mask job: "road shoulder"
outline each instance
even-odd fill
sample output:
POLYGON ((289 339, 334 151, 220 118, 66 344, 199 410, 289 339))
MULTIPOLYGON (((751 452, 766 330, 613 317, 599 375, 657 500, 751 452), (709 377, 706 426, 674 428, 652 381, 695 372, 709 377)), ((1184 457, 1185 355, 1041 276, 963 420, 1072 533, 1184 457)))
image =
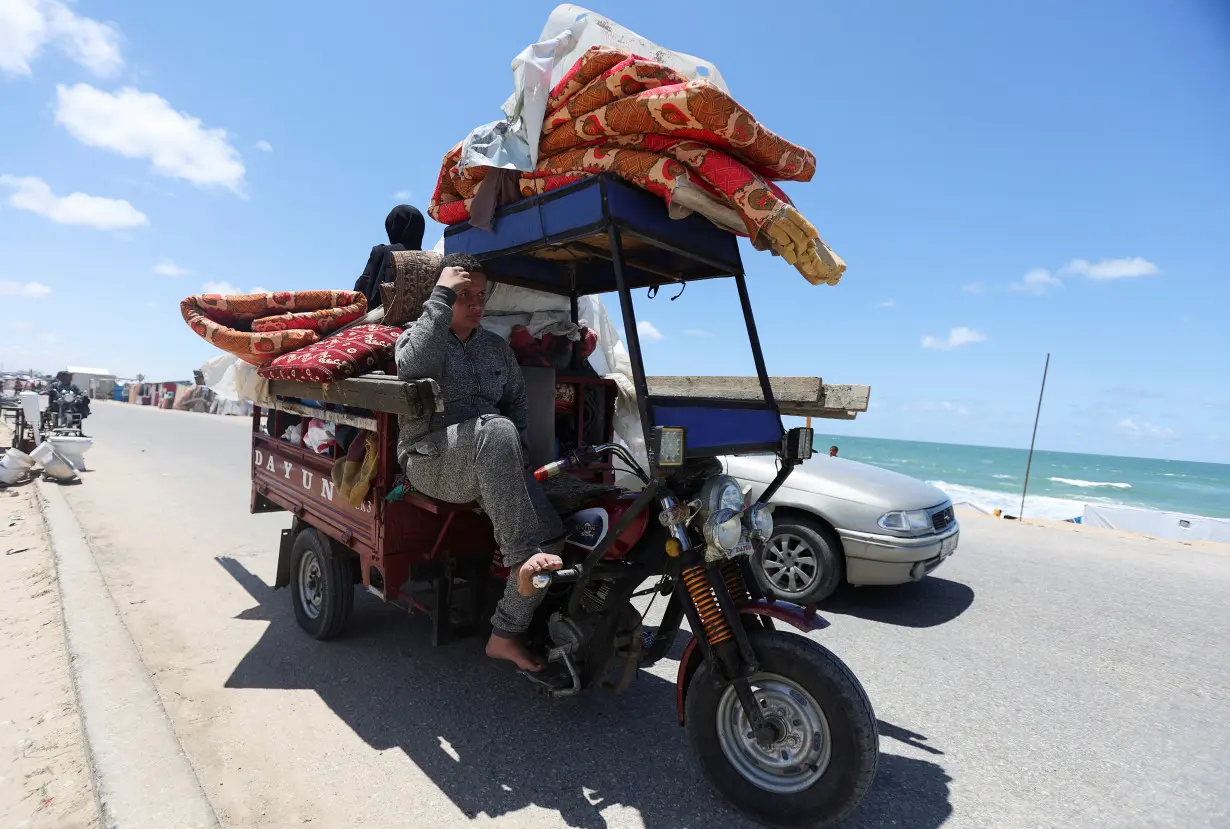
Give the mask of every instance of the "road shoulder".
POLYGON ((216 827, 217 819, 174 732, 152 680, 113 601, 82 530, 58 486, 40 483, 38 491, 58 574, 73 678, 81 710, 90 758, 95 773, 94 782, 106 826, 121 826, 125 829, 179 827, 216 827))

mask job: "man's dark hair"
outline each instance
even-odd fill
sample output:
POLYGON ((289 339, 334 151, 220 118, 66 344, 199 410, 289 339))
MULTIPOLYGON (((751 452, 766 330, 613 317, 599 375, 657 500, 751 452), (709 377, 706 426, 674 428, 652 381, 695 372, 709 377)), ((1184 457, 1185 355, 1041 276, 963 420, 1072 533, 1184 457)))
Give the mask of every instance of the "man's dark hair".
POLYGON ((454 253, 443 256, 435 275, 438 280, 444 269, 450 267, 462 269, 472 274, 485 274, 482 263, 473 256, 469 254, 459 253, 454 253))

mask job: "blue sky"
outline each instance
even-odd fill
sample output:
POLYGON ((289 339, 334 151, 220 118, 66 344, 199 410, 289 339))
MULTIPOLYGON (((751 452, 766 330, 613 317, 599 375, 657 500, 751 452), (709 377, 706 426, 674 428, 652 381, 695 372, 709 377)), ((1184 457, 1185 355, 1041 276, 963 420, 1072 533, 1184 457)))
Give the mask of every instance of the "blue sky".
MULTIPOLYGON (((790 12, 748 16, 746 4, 711 2, 705 12, 653 3, 591 4, 647 38, 717 63, 736 97, 770 128, 817 153, 818 175, 787 190, 850 268, 840 286, 812 288, 784 263, 745 247, 744 257, 770 372, 872 385, 873 409, 858 420, 825 428, 846 434, 1015 446, 1027 445, 1044 355, 1053 356, 1038 445, 1050 449, 1230 462, 1230 143, 1230 15, 1219 2, 792 3, 790 12)), ((383 216, 400 198, 425 208, 443 154, 473 126, 493 119, 511 89, 510 59, 536 37, 552 5, 470 2, 461 16, 454 4, 267 2, 163 3, 7 0, 0 5, 0 351, 5 367, 99 364, 121 374, 180 379, 215 352, 183 325, 177 300, 213 282, 241 289, 349 288, 381 233, 383 216)), ((644 344, 652 373, 740 374, 750 367, 732 285, 694 286, 678 302, 638 300, 638 311, 662 336, 644 344)))

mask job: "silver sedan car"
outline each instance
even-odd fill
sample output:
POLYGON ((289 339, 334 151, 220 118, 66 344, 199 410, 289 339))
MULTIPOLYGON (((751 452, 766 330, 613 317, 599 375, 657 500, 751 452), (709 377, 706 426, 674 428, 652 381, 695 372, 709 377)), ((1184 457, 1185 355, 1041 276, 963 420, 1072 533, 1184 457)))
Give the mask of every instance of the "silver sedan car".
MULTIPOLYGON (((762 584, 783 600, 801 604, 815 603, 828 597, 843 581, 855 585, 893 585, 922 579, 956 550, 960 530, 949 498, 936 487, 898 473, 842 458, 816 455, 796 468, 770 502, 775 505, 773 535, 753 563, 762 584)), ((778 469, 773 456, 723 457, 726 470, 758 496, 774 478, 778 469)))

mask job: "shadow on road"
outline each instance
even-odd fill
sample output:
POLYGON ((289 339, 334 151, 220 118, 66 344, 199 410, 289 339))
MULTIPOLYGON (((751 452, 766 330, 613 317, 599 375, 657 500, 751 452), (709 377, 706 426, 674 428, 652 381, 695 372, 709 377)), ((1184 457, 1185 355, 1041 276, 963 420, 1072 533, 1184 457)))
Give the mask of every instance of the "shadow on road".
MULTIPOLYGON (((374 750, 401 749, 470 818, 504 815, 534 805, 554 811, 571 827, 606 829, 601 810, 618 803, 638 810, 647 829, 687 826, 755 826, 723 804, 695 763, 683 730, 677 725, 675 684, 643 671, 625 696, 596 692, 572 700, 546 701, 509 668, 493 665, 483 654, 481 640, 470 639, 440 648, 430 647, 427 620, 357 595, 349 634, 333 642, 316 642, 297 627, 287 594, 277 593, 235 559, 217 559, 258 604, 236 618, 269 623, 265 633, 229 676, 228 689, 311 689, 374 750)), ((846 825, 850 827, 910 826, 914 829, 937 829, 950 814, 948 775, 936 764, 885 753, 872 791, 846 825)), ((920 745, 922 736, 881 721, 881 735, 939 754, 943 752, 920 745)))
POLYGON ((906 627, 921 628, 937 626, 954 620, 973 604, 975 593, 968 585, 939 578, 929 577, 917 582, 888 587, 873 586, 857 587, 845 586, 820 606, 822 612, 852 616, 870 621, 906 627))

